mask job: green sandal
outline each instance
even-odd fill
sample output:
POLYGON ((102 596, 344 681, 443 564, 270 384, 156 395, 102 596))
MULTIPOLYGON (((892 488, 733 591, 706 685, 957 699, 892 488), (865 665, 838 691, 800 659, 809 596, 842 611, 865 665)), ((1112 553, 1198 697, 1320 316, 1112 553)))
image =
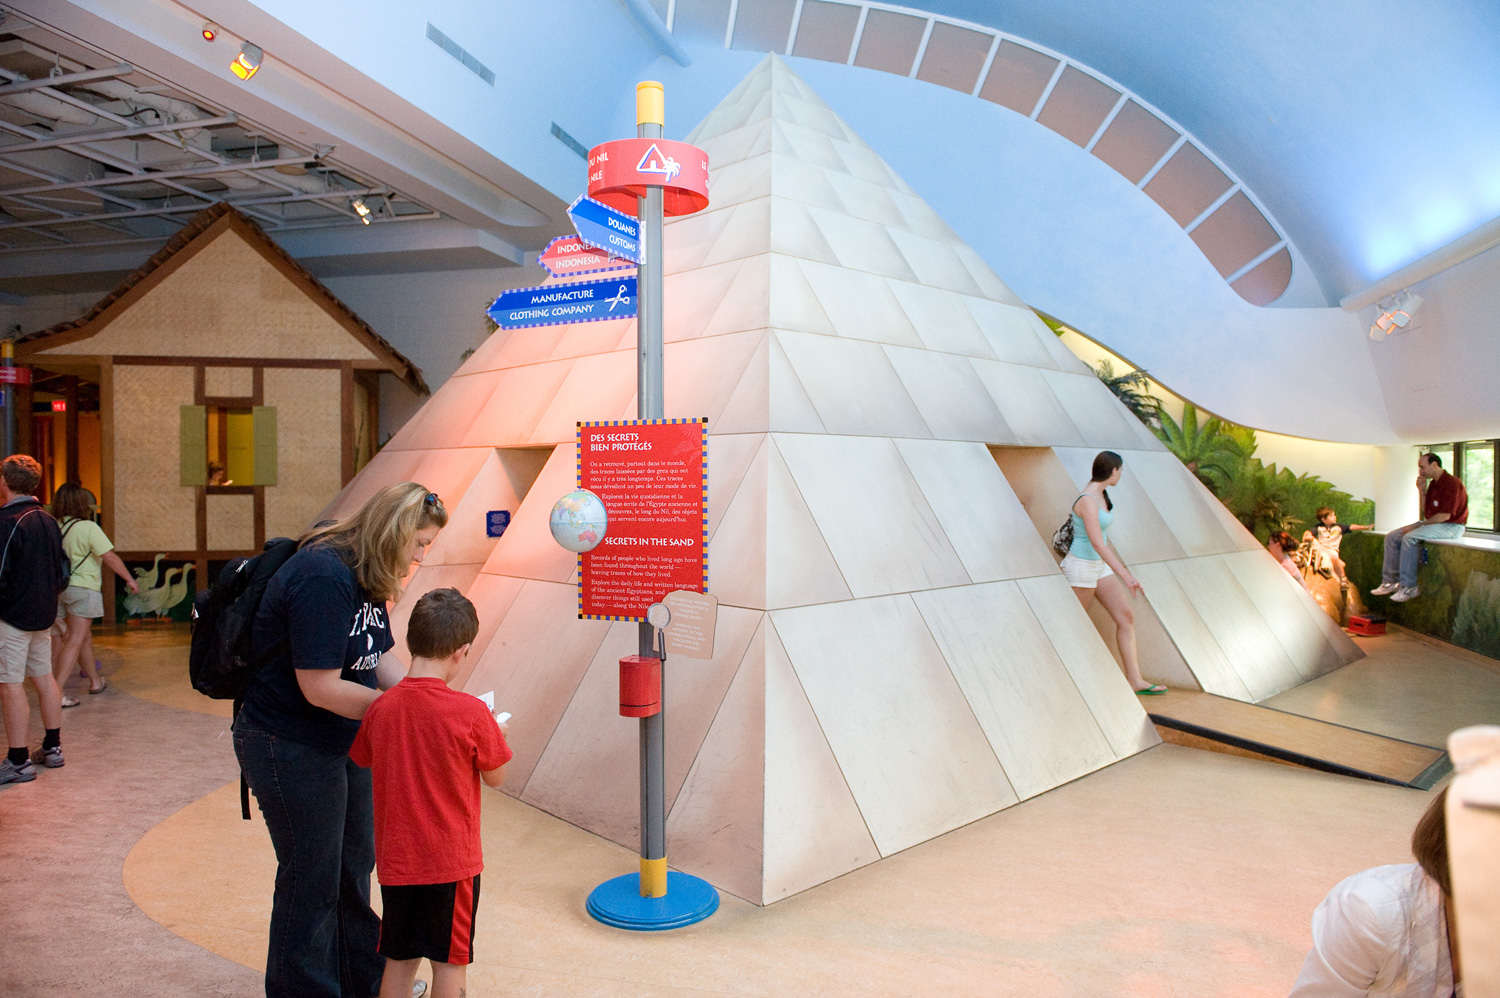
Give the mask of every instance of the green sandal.
POLYGON ((1169 691, 1167 686, 1155 684, 1144 688, 1138 689, 1134 691, 1137 695, 1160 695, 1169 691))

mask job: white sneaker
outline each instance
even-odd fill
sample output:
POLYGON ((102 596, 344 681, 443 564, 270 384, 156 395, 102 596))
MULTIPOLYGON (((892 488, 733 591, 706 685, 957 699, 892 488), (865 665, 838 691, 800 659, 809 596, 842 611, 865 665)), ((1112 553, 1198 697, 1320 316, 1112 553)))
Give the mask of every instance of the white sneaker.
POLYGON ((1400 587, 1396 593, 1391 598, 1392 602, 1405 602, 1414 599, 1420 595, 1420 590, 1418 586, 1413 586, 1409 587, 1400 587))
POLYGON ((1385 582, 1370 591, 1371 595, 1378 596, 1386 596, 1398 592, 1400 588, 1399 584, 1394 582, 1385 582))
POLYGON ((412 998, 422 998, 427 993, 428 985, 426 981, 419 979, 414 982, 412 992, 412 998))

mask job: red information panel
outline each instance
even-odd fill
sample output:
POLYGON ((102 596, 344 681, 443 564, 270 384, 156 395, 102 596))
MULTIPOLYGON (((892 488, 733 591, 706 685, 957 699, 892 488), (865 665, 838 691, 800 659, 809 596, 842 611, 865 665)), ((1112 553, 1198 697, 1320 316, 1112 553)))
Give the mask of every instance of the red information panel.
POLYGON ((707 591, 708 490, 707 467, 707 418, 662 420, 582 422, 578 424, 578 486, 598 494, 609 516, 605 540, 591 552, 580 555, 579 617, 587 619, 644 620, 647 608, 674 590, 707 591))
POLYGON ((708 206, 709 164, 707 154, 701 149, 686 143, 662 139, 635 138, 611 141, 595 146, 589 153, 588 196, 631 216, 638 215, 637 197, 645 197, 647 186, 660 186, 663 190, 663 214, 668 217, 694 213, 708 206))

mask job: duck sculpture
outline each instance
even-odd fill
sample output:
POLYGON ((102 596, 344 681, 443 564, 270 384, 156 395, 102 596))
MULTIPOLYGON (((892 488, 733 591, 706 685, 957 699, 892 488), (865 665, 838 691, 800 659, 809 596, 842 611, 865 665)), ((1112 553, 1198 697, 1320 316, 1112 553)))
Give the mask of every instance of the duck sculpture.
POLYGON ((142 587, 138 593, 125 595, 124 605, 128 614, 132 616, 145 616, 153 613, 160 616, 162 607, 170 596, 173 578, 184 571, 181 567, 168 570, 161 584, 148 588, 142 587))
POLYGON ((158 617, 165 617, 171 609, 183 602, 188 593, 188 575, 193 572, 195 566, 190 561, 182 565, 181 569, 182 573, 178 581, 169 585, 167 594, 157 611, 158 617))
POLYGON ((149 572, 145 569, 137 567, 132 570, 140 590, 144 591, 155 587, 158 581, 160 564, 165 556, 159 553, 156 557, 149 572))

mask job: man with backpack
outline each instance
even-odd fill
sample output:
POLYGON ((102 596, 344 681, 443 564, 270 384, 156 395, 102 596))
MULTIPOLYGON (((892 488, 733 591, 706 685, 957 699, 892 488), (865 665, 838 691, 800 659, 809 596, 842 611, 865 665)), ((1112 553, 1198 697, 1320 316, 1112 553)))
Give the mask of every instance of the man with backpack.
POLYGON ((51 669, 50 629, 56 618, 58 596, 66 586, 68 573, 58 525, 34 495, 42 479, 42 467, 29 455, 12 455, 0 463, 0 707, 8 740, 8 754, 0 764, 0 784, 35 780, 36 772, 28 751, 29 706, 23 684, 28 675, 37 689, 45 736, 38 759, 49 769, 65 765, 60 743, 61 693, 51 669))

